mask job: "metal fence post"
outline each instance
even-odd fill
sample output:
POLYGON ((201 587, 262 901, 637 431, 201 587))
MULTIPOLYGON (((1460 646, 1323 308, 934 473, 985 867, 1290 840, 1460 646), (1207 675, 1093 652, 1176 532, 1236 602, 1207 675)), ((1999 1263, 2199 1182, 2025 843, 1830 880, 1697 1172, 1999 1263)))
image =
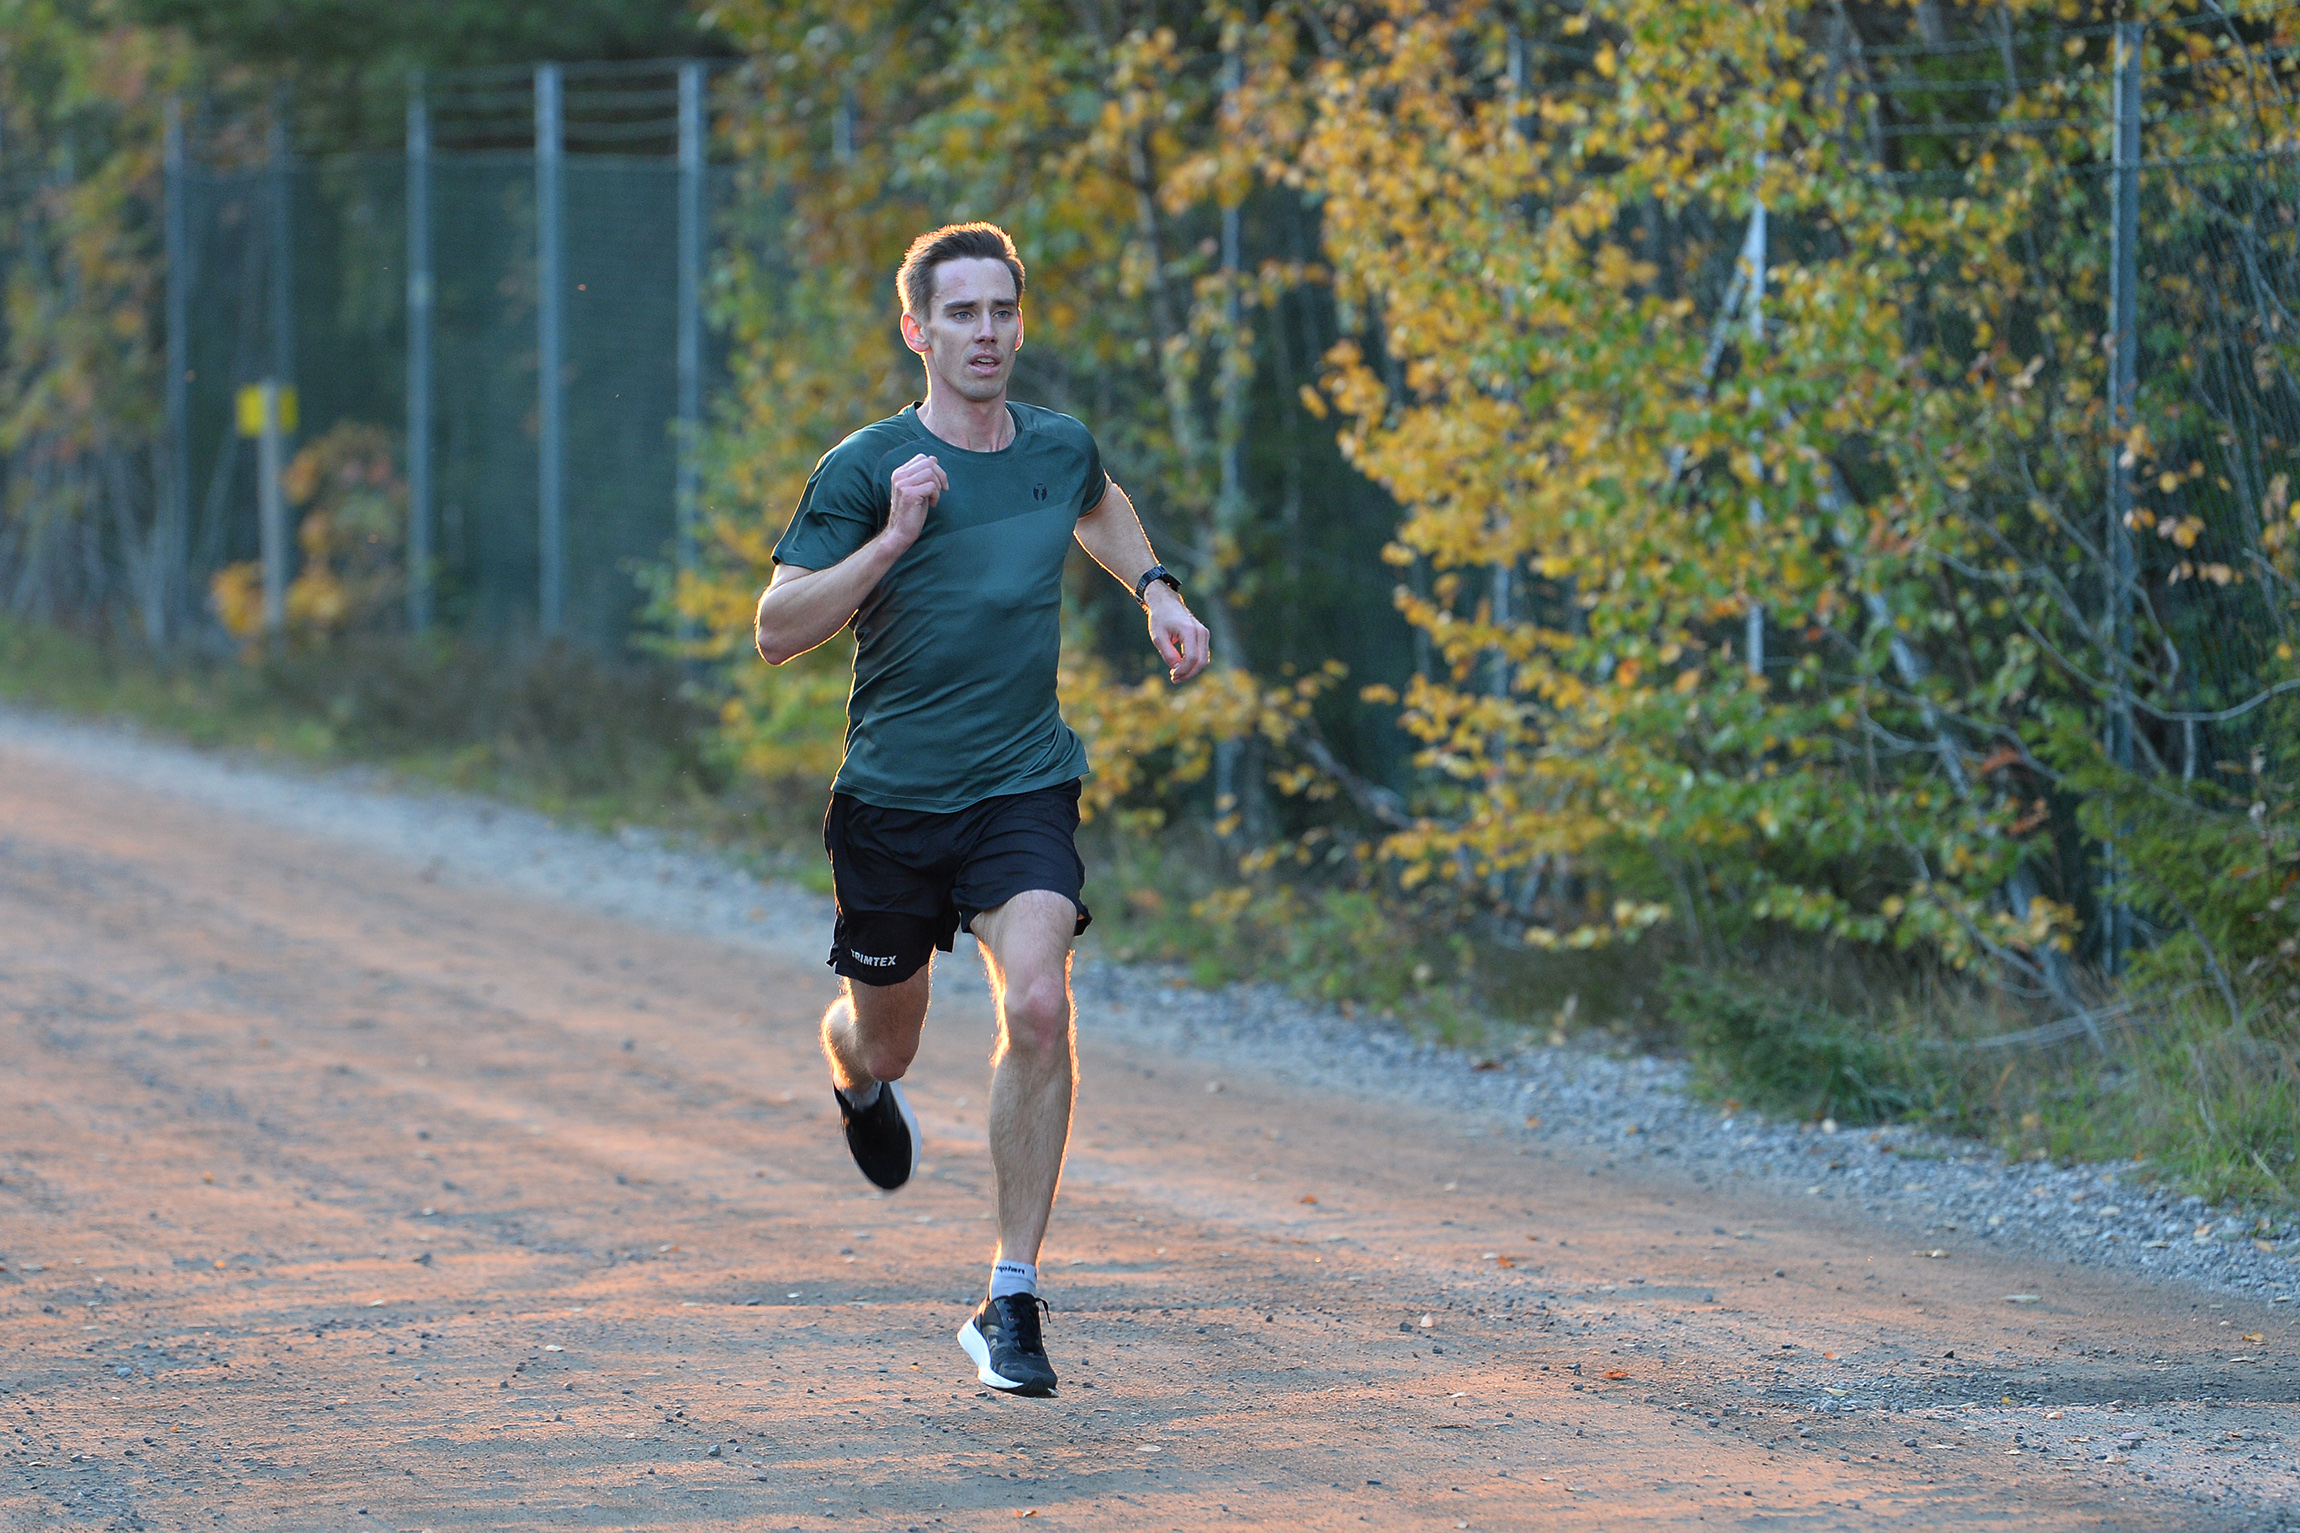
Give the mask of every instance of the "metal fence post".
POLYGON ((423 79, 418 74, 407 108, 407 237, 408 241, 406 455, 408 500, 405 551, 407 575, 407 618, 411 631, 421 634, 430 626, 432 602, 431 475, 433 277, 430 222, 430 123, 423 79))
MULTIPOLYGON (((702 347, 701 291, 703 282, 705 217, 704 66, 696 61, 681 64, 678 77, 678 266, 676 359, 677 373, 677 461, 675 495, 675 571, 683 585, 697 570, 696 526, 698 507, 702 347)), ((682 646, 694 640, 693 623, 682 609, 676 618, 676 634, 682 646)))
MULTIPOLYGON (((1765 290, 1767 258, 1767 211, 1762 198, 1763 151, 1756 158, 1759 186, 1747 230, 1742 258, 1748 269, 1747 301, 1750 336, 1753 344, 1763 338, 1762 304, 1765 290)), ((1765 664, 1765 612, 1762 603, 1752 598, 1745 620, 1745 642, 1747 670, 1752 677, 1763 677, 1765 664)), ((1748 520, 1753 531, 1763 525, 1765 519, 1761 500, 1753 493, 1748 506, 1748 520)))
POLYGON ((259 546, 262 566, 264 630, 275 637, 285 629, 287 587, 294 576, 292 535, 281 482, 296 422, 292 196, 293 188, 287 123, 288 97, 284 88, 274 92, 267 134, 267 172, 270 185, 270 290, 272 358, 271 376, 262 382, 258 446, 259 546))
MULTIPOLYGON (((292 153, 288 128, 289 98, 284 88, 274 93, 267 137, 267 161, 272 186, 271 313, 273 352, 272 378, 279 388, 293 394, 296 376, 292 153)), ((283 406, 283 434, 293 435, 295 407, 283 406)))
POLYGON ((157 642, 176 633, 188 608, 189 492, 191 476, 189 414, 189 193, 187 153, 181 99, 173 96, 166 103, 164 165, 165 314, 167 383, 165 393, 168 477, 162 511, 162 562, 157 616, 160 631, 149 636, 157 642))
POLYGON ((561 174, 563 147, 562 79, 559 65, 546 64, 536 67, 534 84, 536 129, 539 411, 539 610, 542 632, 556 637, 564 630, 565 566, 563 483, 562 242, 561 174))
POLYGON ((285 392, 278 380, 265 380, 257 386, 259 415, 257 419, 259 544, 261 564, 264 632, 276 638, 285 628, 287 586, 291 576, 289 534, 281 480, 284 468, 285 392))
MULTIPOLYGON (((2130 770, 2133 756, 2133 726, 2128 662, 2132 633, 2130 607, 2137 572, 2129 522, 2133 503, 2135 463, 2128 447, 2136 419, 2137 365, 2137 225, 2140 153, 2142 24, 2127 22, 2117 24, 2114 123, 2113 239, 2111 281, 2109 497, 2107 539, 2110 563, 2104 627, 2111 689, 2107 747, 2118 767, 2130 770)), ((2118 972, 2129 940, 2130 915, 2115 889, 2122 876, 2114 843, 2107 848, 2110 880, 2106 965, 2112 975, 2118 972)))

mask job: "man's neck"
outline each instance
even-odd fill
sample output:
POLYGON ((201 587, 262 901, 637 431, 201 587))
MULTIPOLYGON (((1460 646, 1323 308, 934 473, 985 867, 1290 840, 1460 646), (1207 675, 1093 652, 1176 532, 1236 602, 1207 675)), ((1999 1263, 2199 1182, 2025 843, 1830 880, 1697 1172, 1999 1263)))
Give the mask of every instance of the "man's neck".
POLYGON ((1004 393, 993 400, 978 403, 950 393, 935 390, 930 379, 926 398, 916 409, 921 424, 935 437, 963 450, 995 453, 1012 442, 1014 428, 1004 393))

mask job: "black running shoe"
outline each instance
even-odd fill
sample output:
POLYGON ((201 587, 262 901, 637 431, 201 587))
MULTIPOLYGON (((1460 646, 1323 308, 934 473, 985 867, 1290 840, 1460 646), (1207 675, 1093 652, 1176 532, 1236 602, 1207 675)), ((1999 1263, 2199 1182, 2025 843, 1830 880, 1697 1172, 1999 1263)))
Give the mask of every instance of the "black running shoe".
POLYGON ((896 1082, 885 1082, 869 1108, 855 1109, 834 1087, 834 1098, 838 1103, 850 1152, 867 1179, 882 1189, 892 1191, 904 1185, 917 1170, 921 1151, 921 1135, 917 1119, 896 1082))
POLYGON ((986 1299, 956 1335, 961 1346, 977 1365, 979 1381, 991 1387, 1021 1396, 1042 1397, 1055 1394, 1056 1377, 1043 1347, 1039 1313, 1048 1307, 1035 1294, 1016 1294, 986 1299))

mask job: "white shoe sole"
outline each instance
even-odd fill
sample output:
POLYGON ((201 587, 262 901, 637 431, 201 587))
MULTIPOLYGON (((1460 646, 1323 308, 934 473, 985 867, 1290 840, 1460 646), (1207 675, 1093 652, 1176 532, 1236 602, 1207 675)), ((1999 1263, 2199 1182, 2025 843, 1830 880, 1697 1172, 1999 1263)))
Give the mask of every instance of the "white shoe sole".
POLYGON ((1021 1383, 1007 1379, 995 1372, 991 1365, 987 1341, 971 1319, 957 1332, 957 1339, 962 1348, 977 1367, 979 1381, 991 1387, 1007 1391, 1015 1391, 1027 1387, 1021 1383))

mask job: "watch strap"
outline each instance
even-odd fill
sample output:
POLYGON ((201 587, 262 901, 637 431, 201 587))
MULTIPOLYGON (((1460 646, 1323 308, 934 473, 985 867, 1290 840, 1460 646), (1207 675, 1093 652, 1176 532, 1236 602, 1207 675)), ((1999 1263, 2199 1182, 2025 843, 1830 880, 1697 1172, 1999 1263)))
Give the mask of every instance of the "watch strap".
POLYGON ((1179 595, 1181 591, 1180 583, 1161 562, 1153 565, 1138 578, 1134 586, 1134 594, 1138 604, 1146 607, 1146 592, 1152 583, 1164 583, 1179 595))

